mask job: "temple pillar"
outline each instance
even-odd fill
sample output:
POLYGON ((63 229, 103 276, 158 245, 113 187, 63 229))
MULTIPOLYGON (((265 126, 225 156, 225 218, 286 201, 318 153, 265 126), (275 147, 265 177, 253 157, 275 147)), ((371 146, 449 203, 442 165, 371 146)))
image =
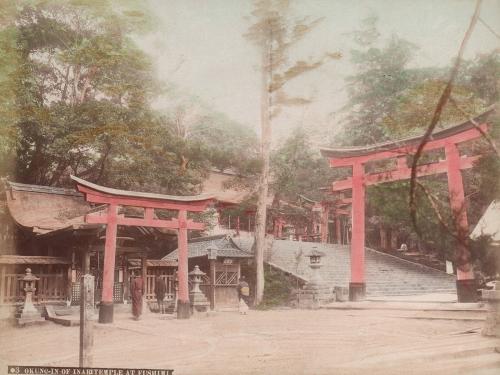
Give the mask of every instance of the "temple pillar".
POLYGON ((351 254, 351 281, 349 285, 349 297, 350 301, 356 301, 364 299, 366 289, 364 272, 365 254, 365 188, 363 179, 364 173, 364 165, 358 162, 353 164, 352 169, 352 231, 351 254))
POLYGON ((340 214, 336 213, 335 222, 336 239, 336 243, 338 244, 342 244, 342 240, 341 225, 341 218, 340 214))
POLYGON ((325 205, 322 205, 321 222, 321 227, 320 231, 321 237, 321 243, 327 243, 328 241, 328 230, 329 210, 329 206, 325 205))
POLYGON ((179 210, 178 218, 179 222, 178 239, 178 291, 177 314, 177 319, 188 319, 190 316, 190 306, 188 280, 188 249, 187 226, 187 212, 184 210, 179 210))
POLYGON ((468 239, 468 224, 462 175, 460 169, 460 158, 459 151, 456 145, 448 143, 445 146, 446 159, 448 164, 448 186, 450 201, 450 205, 454 220, 458 238, 456 251, 457 281, 456 280, 458 302, 476 302, 478 298, 476 288, 476 284, 472 267, 470 263, 470 253, 467 245, 468 239))
POLYGON ((117 216, 118 208, 116 204, 109 204, 107 212, 107 221, 105 247, 104 262, 102 296, 99 311, 99 323, 113 323, 113 299, 114 279, 115 265, 116 247, 117 225, 117 216))

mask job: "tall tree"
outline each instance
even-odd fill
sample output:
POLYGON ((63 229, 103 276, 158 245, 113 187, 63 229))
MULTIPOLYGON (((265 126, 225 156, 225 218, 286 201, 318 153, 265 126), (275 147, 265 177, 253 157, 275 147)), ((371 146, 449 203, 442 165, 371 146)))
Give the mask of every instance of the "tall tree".
POLYGON ((289 0, 255 0, 252 15, 252 24, 245 35, 260 50, 261 97, 260 112, 261 144, 260 154, 262 161, 262 168, 258 188, 258 199, 256 217, 255 243, 256 285, 255 301, 258 305, 262 301, 264 286, 264 269, 263 265, 266 231, 267 201, 269 187, 271 142, 272 132, 272 119, 276 117, 284 106, 291 105, 303 105, 309 103, 310 99, 299 97, 289 97, 284 90, 284 86, 290 81, 301 76, 305 73, 318 68, 330 59, 340 57, 339 53, 327 53, 320 59, 313 61, 300 60, 290 63, 288 59, 290 50, 312 30, 321 20, 319 19, 311 20, 306 17, 298 18, 292 17, 289 0))

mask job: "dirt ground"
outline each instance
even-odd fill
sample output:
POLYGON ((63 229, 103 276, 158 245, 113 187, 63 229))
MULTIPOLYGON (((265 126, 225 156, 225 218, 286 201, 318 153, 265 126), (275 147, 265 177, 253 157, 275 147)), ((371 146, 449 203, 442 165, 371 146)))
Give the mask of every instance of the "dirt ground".
MULTIPOLYGON (((500 354, 493 349, 499 344, 495 339, 482 337, 479 332, 482 322, 473 319, 463 320, 412 318, 408 312, 383 310, 283 310, 279 311, 250 311, 248 315, 240 315, 235 312, 220 312, 213 315, 187 320, 166 319, 156 314, 149 314, 139 321, 133 321, 128 314, 117 314, 112 325, 95 324, 94 367, 160 368, 174 369, 174 375, 189 374, 362 374, 500 374, 500 354)), ((3 329, 0 335, 0 374, 7 373, 7 365, 33 365, 78 366, 79 327, 65 327, 49 322, 42 326, 3 329)))

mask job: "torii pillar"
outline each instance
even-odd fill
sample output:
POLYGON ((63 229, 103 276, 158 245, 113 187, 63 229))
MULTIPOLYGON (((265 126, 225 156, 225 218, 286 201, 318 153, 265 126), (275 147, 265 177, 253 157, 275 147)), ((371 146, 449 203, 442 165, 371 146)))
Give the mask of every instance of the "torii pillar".
POLYGON ((86 201, 101 204, 107 204, 107 211, 88 214, 84 217, 87 223, 106 224, 106 232, 103 279, 103 289, 99 312, 99 323, 112 323, 114 314, 113 297, 117 229, 118 225, 125 226, 139 226, 175 229, 178 233, 178 287, 177 318, 186 319, 190 317, 190 306, 188 280, 188 229, 203 230, 205 225, 187 219, 187 212, 202 212, 212 200, 212 196, 203 195, 193 196, 176 196, 148 193, 128 191, 109 188, 97 185, 71 175, 77 186, 78 191, 84 194, 86 201), (131 218, 118 214, 118 206, 129 206, 143 208, 144 212, 143 218, 131 218), (178 216, 169 220, 155 218, 154 209, 165 209, 178 211, 178 216))

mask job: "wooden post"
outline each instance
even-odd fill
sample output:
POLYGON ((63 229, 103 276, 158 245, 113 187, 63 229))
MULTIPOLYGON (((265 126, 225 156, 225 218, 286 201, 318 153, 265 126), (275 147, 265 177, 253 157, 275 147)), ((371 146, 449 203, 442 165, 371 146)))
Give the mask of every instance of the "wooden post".
POLYGON ((454 144, 445 144, 445 151, 448 168, 447 174, 450 205, 458 235, 457 248, 456 252, 458 260, 457 271, 457 292, 458 302, 476 302, 477 298, 476 285, 473 271, 470 262, 470 254, 466 244, 468 239, 468 223, 462 175, 460 169, 460 157, 458 147, 454 144))
POLYGON ((341 222, 341 218, 340 214, 336 213, 335 220, 336 239, 336 243, 338 244, 342 244, 345 242, 343 241, 342 240, 342 235, 341 222))
POLYGON ((72 271, 73 269, 71 265, 69 265, 67 271, 67 275, 66 294, 66 299, 68 302, 68 299, 71 306, 72 294, 72 271))
POLYGON ((114 280, 116 248, 117 224, 117 216, 118 208, 116 204, 110 204, 108 207, 104 260, 103 281, 102 296, 99 311, 99 323, 113 323, 113 302, 114 280))
POLYGON ((93 363, 93 346, 94 304, 94 276, 85 273, 81 278, 80 318, 80 340, 79 363, 79 367, 92 367, 93 363))
POLYGON ((364 173, 364 168, 363 164, 358 162, 353 164, 352 170, 353 170, 352 182, 353 186, 352 191, 352 233, 351 256, 351 281, 349 285, 349 300, 356 301, 363 299, 365 295, 365 280, 364 276, 365 256, 365 188, 363 179, 364 173))
POLYGON ((6 266, 0 265, 0 304, 2 304, 7 301, 4 301, 5 297, 5 292, 4 294, 5 289, 6 277, 6 266))
POLYGON ((321 218, 321 222, 320 233, 321 237, 320 239, 321 243, 326 243, 328 242, 328 238, 329 232, 328 234, 329 227, 328 229, 329 219, 329 206, 325 204, 322 205, 321 218))
POLYGON ((82 273, 85 274, 90 274, 90 250, 88 249, 82 253, 82 273))
POLYGON ((124 303, 128 303, 128 302, 130 295, 130 287, 129 278, 130 278, 128 270, 128 260, 126 255, 124 255, 124 260, 123 281, 123 297, 124 303))
POLYGON ((146 294, 148 290, 148 284, 147 286, 148 281, 147 276, 147 255, 142 255, 141 258, 141 272, 143 280, 143 294, 142 298, 143 302, 143 314, 146 314, 150 312, 149 309, 147 301, 146 294))
POLYGON ((177 319, 188 319, 190 316, 190 302, 189 297, 188 274, 188 250, 187 227, 187 212, 184 210, 179 210, 178 218, 179 222, 178 239, 178 292, 177 315, 177 319))
POLYGON ((216 269, 215 271, 216 263, 216 259, 210 259, 210 309, 213 310, 215 309, 215 281, 216 269))

